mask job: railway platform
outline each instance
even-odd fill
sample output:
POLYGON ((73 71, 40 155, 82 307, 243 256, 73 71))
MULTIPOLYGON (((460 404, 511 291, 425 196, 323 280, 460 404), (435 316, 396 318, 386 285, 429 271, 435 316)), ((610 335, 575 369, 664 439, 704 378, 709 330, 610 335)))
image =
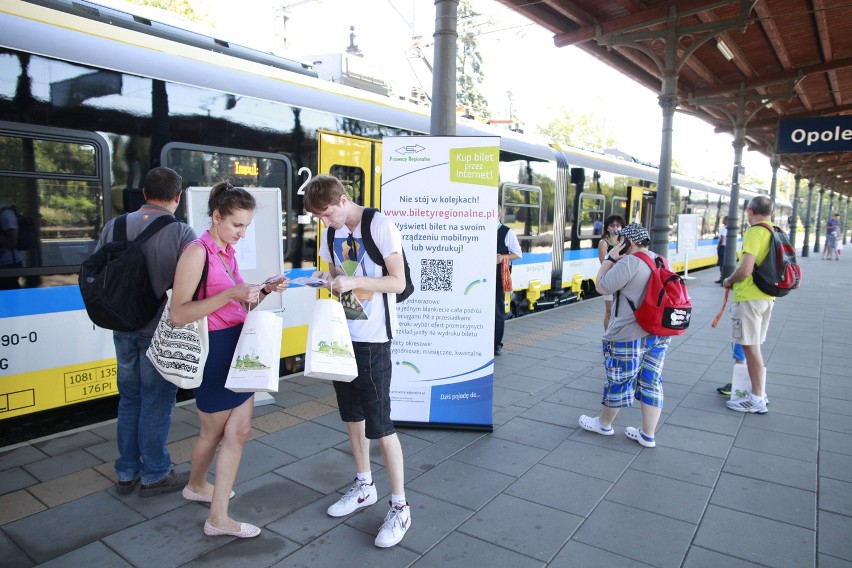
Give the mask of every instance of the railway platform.
MULTIPOLYGON (((352 468, 347 439, 329 384, 296 376, 283 379, 274 403, 256 408, 252 438, 246 446, 231 508, 234 517, 263 527, 261 537, 248 540, 204 536, 205 505, 182 500, 179 492, 150 498, 116 494, 112 462, 115 457, 115 421, 0 449, 0 556, 3 567, 298 567, 378 566, 385 567, 670 567, 852 567, 852 335, 845 324, 852 320, 852 259, 824 261, 815 253, 801 260, 805 282, 800 290, 777 300, 764 353, 768 369, 769 412, 762 416, 729 411, 715 389, 730 379, 732 366, 728 318, 710 327, 724 297, 714 269, 693 273, 689 285, 695 308, 689 332, 673 340, 664 368, 665 405, 655 448, 643 448, 623 435, 624 426, 639 424, 638 408, 619 413, 616 436, 604 437, 578 429, 578 416, 599 411, 603 378, 599 339, 602 331, 603 301, 599 298, 507 322, 505 353, 495 361, 494 433, 459 430, 406 429, 399 432, 406 460, 406 494, 412 506, 412 526, 402 543, 390 549, 377 549, 372 541, 385 513, 388 484, 375 443, 372 455, 380 502, 343 519, 330 518, 324 511, 351 484, 352 468)), ((186 470, 198 422, 192 403, 175 408, 169 447, 179 470, 186 470)))

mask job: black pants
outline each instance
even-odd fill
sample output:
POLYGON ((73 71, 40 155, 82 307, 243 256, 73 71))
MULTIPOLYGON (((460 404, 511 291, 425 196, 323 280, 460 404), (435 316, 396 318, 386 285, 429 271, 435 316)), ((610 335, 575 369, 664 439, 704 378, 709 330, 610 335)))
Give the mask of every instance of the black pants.
POLYGON ((505 294, 502 285, 502 280, 498 278, 495 297, 496 298, 495 307, 495 338, 494 342, 495 350, 499 347, 501 347, 505 328, 505 294))

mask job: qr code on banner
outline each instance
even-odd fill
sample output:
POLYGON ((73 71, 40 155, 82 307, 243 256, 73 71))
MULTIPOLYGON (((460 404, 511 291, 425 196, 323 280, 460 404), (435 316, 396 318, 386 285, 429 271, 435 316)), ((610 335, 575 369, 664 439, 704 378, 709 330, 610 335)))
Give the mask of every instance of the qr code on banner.
POLYGON ((431 259, 421 259, 421 291, 452 291, 453 269, 453 260, 431 259))

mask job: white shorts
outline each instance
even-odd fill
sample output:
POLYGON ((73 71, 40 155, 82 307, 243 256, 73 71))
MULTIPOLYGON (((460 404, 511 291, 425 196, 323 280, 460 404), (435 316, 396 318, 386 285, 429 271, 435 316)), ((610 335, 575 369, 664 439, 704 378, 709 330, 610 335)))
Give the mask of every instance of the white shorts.
POLYGON ((732 338, 735 343, 748 346, 761 344, 765 341, 774 301, 766 299, 732 303, 731 309, 732 338))

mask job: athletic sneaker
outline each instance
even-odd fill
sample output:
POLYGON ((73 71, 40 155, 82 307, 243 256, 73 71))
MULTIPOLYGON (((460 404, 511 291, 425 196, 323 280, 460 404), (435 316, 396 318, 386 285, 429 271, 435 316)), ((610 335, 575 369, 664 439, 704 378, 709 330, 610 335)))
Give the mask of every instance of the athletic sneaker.
POLYGON ((731 409, 740 412, 754 413, 763 414, 767 412, 767 409, 765 399, 761 398, 758 402, 754 402, 749 394, 746 395, 735 400, 726 402, 726 406, 731 409))
POLYGON ((356 479, 352 487, 335 503, 328 508, 327 513, 333 517, 340 517, 348 515, 359 509, 376 503, 377 499, 377 493, 374 482, 368 485, 362 484, 356 479))
POLYGON ((386 516, 384 521, 374 542, 377 547, 387 548, 398 544, 401 540, 410 526, 411 522, 410 506, 406 503, 403 507, 391 505, 390 509, 386 516))
POLYGON ((730 396, 732 387, 732 383, 730 382, 725 385, 716 389, 719 394, 726 396, 730 396))
POLYGON ((626 427, 625 432, 626 436, 631 439, 637 441, 641 445, 645 447, 652 448, 656 447, 655 440, 652 436, 650 438, 641 431, 641 429, 632 427, 626 427))

